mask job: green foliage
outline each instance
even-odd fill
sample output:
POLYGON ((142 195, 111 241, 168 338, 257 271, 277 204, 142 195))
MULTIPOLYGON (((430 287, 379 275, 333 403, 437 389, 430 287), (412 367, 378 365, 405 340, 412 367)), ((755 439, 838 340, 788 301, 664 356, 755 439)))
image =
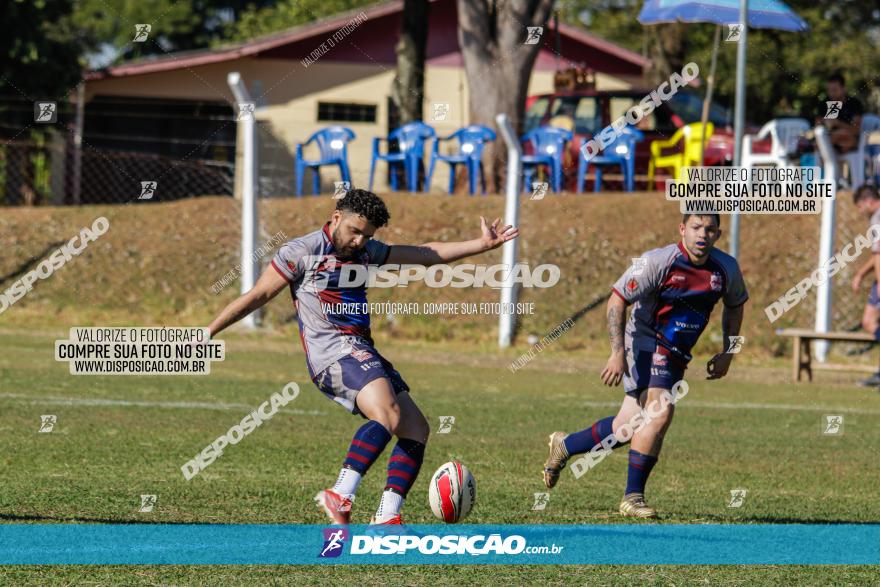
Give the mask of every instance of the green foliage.
MULTIPOLYGON (((824 93, 825 75, 838 69, 846 75, 849 92, 858 95, 870 111, 880 109, 877 97, 877 72, 880 67, 880 10, 875 0, 788 0, 789 6, 809 24, 811 30, 803 34, 766 29, 748 29, 747 74, 748 120, 758 123, 782 114, 813 114, 816 102, 824 93)), ((654 41, 650 31, 636 21, 643 4, 641 0, 570 0, 559 2, 560 18, 565 22, 580 27, 639 53, 654 41)), ((701 77, 708 76, 715 24, 690 24, 687 28, 685 61, 695 60, 701 68, 701 77)), ((717 102, 733 106, 736 62, 736 44, 722 42, 719 48, 716 81, 717 102)))
POLYGON ((79 57, 81 52, 76 33, 68 19, 73 9, 72 0, 14 0, 4 2, 3 16, 0 20, 0 53, 3 57, 0 69, 0 93, 29 101, 41 99, 58 99, 66 96, 66 90, 77 82, 80 76, 79 57))
POLYGON ((374 0, 283 0, 276 5, 262 8, 250 7, 241 14, 239 20, 230 28, 227 39, 235 41, 247 40, 255 37, 280 31, 285 29, 332 16, 340 13, 375 4, 374 0))

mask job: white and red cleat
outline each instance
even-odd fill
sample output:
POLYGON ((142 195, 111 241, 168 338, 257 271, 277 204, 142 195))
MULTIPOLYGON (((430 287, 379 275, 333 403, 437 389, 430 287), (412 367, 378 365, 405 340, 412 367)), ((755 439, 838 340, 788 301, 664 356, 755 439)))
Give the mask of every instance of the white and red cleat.
POLYGON ((348 525, 350 521, 352 503, 351 499, 344 497, 329 489, 318 492, 314 499, 317 505, 322 508, 334 524, 343 525, 348 525))

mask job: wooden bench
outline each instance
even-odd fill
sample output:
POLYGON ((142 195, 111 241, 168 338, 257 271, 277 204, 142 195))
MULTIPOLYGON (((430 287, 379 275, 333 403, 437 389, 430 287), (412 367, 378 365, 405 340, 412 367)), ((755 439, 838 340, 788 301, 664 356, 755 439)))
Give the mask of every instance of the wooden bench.
MULTIPOLYGON (((793 381, 800 381, 802 372, 806 371, 809 381, 812 381, 812 366, 811 344, 813 340, 819 340, 851 342, 877 342, 873 335, 863 332, 820 332, 804 329, 789 328, 776 330, 777 335, 795 338, 792 373, 793 381)), ((848 371, 869 372, 874 373, 879 369, 875 366, 817 363, 814 369, 821 370, 848 371)))

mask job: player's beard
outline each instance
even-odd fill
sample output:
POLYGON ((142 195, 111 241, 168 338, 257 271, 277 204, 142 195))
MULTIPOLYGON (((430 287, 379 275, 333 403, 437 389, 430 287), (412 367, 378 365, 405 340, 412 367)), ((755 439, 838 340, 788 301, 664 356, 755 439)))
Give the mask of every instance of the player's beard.
POLYGON ((356 251, 353 247, 344 245, 338 233, 339 229, 338 228, 333 231, 331 237, 334 248, 337 252, 337 257, 341 259, 349 259, 353 257, 356 251))

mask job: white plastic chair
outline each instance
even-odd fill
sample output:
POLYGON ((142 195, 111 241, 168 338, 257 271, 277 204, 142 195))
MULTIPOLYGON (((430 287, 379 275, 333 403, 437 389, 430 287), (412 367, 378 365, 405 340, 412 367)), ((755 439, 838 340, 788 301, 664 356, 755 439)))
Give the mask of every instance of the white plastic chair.
POLYGON ((797 165, 792 159, 797 147, 798 138, 811 128, 809 122, 801 118, 782 118, 772 120, 764 125, 756 135, 747 135, 743 137, 742 167, 752 167, 758 165, 771 165, 782 167, 797 165), (771 149, 769 153, 752 153, 753 142, 764 140, 769 134, 771 138, 771 149))
POLYGON ((839 155, 838 158, 839 163, 846 163, 849 170, 849 180, 851 189, 855 189, 862 185, 865 180, 865 170, 867 154, 867 144, 869 136, 872 132, 880 131, 880 116, 872 114, 866 114, 862 116, 859 144, 857 149, 851 152, 839 155))

